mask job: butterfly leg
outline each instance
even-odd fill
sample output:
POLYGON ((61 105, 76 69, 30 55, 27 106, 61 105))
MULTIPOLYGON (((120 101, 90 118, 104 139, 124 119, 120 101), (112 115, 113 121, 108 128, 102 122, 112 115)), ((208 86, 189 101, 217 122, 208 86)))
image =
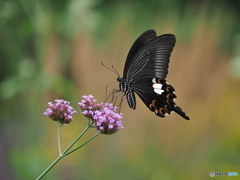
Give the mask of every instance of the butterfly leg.
POLYGON ((125 95, 124 93, 121 97, 120 104, 119 102, 118 109, 119 114, 120 112, 122 103, 124 99, 125 95))
POLYGON ((108 95, 107 94, 104 102, 105 103, 111 96, 111 101, 110 101, 112 104, 115 94, 119 92, 120 91, 116 89, 112 89, 114 90, 108 95))
MULTIPOLYGON (((124 93, 122 91, 114 89, 116 91, 113 93, 113 97, 112 101, 115 106, 117 101, 117 100, 119 96, 121 96, 121 100, 120 101, 122 101, 122 96, 124 96, 124 93)), ((120 103, 121 103, 122 102, 120 102, 120 103)))
POLYGON ((109 85, 117 82, 118 81, 114 81, 114 82, 107 83, 105 87, 106 91, 105 97, 105 101, 104 102, 108 101, 106 100, 112 95, 110 94, 114 93, 114 90, 116 90, 115 88, 112 93, 110 93, 108 96, 108 87, 109 85))

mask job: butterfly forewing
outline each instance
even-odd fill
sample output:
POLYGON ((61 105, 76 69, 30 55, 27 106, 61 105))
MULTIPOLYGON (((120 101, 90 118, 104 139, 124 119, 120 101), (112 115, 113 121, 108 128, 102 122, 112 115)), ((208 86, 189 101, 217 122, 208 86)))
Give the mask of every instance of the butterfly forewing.
POLYGON ((139 50, 146 44, 150 41, 156 38, 156 36, 157 36, 155 31, 153 30, 148 30, 143 33, 143 34, 139 36, 132 46, 128 54, 125 64, 124 69, 123 78, 126 78, 126 76, 128 72, 129 67, 132 62, 139 53, 139 50))
POLYGON ((164 79, 167 76, 168 70, 169 59, 174 46, 176 41, 174 35, 170 34, 167 34, 159 36, 145 44, 139 49, 137 54, 135 55, 131 62, 124 71, 126 71, 126 77, 123 77, 128 81, 134 81, 134 79, 144 78, 149 77, 149 78, 153 78, 155 77, 164 79), (142 62, 143 61, 146 63, 142 64, 142 62))

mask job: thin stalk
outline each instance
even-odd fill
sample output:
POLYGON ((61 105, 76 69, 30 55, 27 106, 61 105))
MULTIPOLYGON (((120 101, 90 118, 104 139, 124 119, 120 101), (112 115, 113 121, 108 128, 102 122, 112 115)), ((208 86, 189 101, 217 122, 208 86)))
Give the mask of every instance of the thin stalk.
POLYGON ((54 167, 54 166, 60 159, 64 157, 65 156, 60 155, 47 169, 35 180, 40 180, 44 175, 48 173, 48 170, 49 172, 51 168, 54 167))
POLYGON ((64 157, 65 155, 77 141, 86 133, 89 128, 91 128, 91 125, 94 123, 91 123, 91 124, 87 126, 81 134, 74 140, 72 144, 70 144, 70 145, 63 153, 64 157))
POLYGON ((92 137, 81 145, 73 150, 63 155, 66 156, 70 154, 79 149, 88 143, 100 134, 100 131, 98 132, 92 137))
MULTIPOLYGON (((60 153, 59 157, 41 174, 36 180, 40 180, 43 176, 47 174, 51 168, 55 166, 57 162, 65 156, 73 152, 72 150, 70 153, 67 153, 76 142, 86 133, 89 128, 91 128, 91 127, 93 123, 93 122, 87 126, 84 130, 68 147, 63 153, 60 153)), ((88 140, 88 141, 81 145, 81 147, 88 143, 89 142, 94 138, 92 138, 88 140)), ((74 149, 74 151, 78 149, 81 148, 79 147, 76 149, 74 149)), ((99 134, 96 135, 92 137, 95 137, 99 134)), ((59 152, 61 151, 59 147, 59 152)), ((60 132, 58 135, 60 136, 60 132)), ((60 139, 58 136, 59 140, 60 142, 60 139)), ((60 147, 60 143, 59 141, 59 145, 60 147)), ((59 125, 58 128, 60 128, 59 125)))
POLYGON ((60 127, 62 126, 60 122, 58 122, 58 144, 59 156, 62 155, 61 149, 60 136, 60 127))

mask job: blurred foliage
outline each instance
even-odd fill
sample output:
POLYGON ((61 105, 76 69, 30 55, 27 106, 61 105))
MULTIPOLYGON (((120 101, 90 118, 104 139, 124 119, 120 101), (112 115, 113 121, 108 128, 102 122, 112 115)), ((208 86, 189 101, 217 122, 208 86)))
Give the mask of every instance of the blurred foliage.
MULTIPOLYGON (((239 157, 240 139, 238 110, 239 106, 239 62, 240 2, 223 0, 216 1, 178 0, 150 0, 146 1, 120 0, 67 0, 52 1, 0 0, 0 72, 1 126, 0 155, 1 159, 0 170, 2 179, 34 179, 53 161, 57 154, 55 124, 43 116, 48 101, 52 101, 56 98, 68 99, 77 110, 76 104, 84 93, 91 93, 103 101, 105 90, 105 84, 116 79, 100 66, 101 61, 113 64, 122 69, 126 55, 135 38, 146 29, 156 29, 158 34, 167 33, 174 33, 177 37, 177 44, 172 57, 173 61, 170 66, 171 74, 169 78, 177 88, 179 96, 178 102, 183 105, 184 109, 192 119, 187 123, 181 119, 174 121, 175 116, 168 117, 164 120, 159 120, 152 114, 138 101, 138 111, 128 110, 127 104, 123 109, 126 129, 113 136, 103 136, 87 147, 65 159, 48 174, 46 179, 176 179, 206 179, 211 171, 224 172, 235 171, 239 173, 240 161, 239 157)), ((85 122, 80 113, 76 117, 75 126, 65 126, 62 133, 69 134, 63 137, 64 145, 68 144, 84 127, 85 122)))

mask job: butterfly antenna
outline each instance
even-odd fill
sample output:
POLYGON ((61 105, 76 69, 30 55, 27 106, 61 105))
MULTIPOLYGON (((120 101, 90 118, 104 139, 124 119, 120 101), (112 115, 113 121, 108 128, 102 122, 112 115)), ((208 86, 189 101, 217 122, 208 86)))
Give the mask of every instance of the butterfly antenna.
MULTIPOLYGON (((119 77, 119 73, 114 68, 111 69, 111 68, 108 67, 103 64, 103 62, 101 62, 102 66, 104 66, 105 68, 113 72, 114 73, 119 77)), ((113 66, 112 67, 113 67, 113 66)))
POLYGON ((112 64, 112 68, 116 75, 117 74, 119 78, 120 76, 120 75, 117 70, 113 67, 113 66, 112 64))

